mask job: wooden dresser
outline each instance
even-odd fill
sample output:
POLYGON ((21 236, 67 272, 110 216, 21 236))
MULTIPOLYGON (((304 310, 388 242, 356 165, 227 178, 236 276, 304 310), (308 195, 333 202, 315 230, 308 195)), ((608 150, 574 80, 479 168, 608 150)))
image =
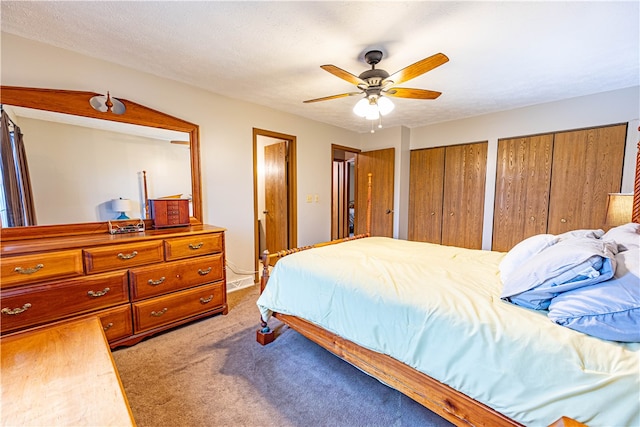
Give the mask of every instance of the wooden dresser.
POLYGON ((0 294, 0 328, 3 335, 55 322, 88 316, 97 316, 102 324, 111 348, 123 345, 132 345, 151 335, 194 320, 219 313, 227 314, 224 228, 206 225, 193 225, 185 227, 121 234, 99 233, 7 241, 0 242, 0 263, 1 271, 0 294))
POLYGON ((97 318, 91 317, 31 330, 5 337, 0 342, 0 351, 2 364, 0 414, 3 426, 100 426, 134 426, 135 423, 110 351, 97 318))

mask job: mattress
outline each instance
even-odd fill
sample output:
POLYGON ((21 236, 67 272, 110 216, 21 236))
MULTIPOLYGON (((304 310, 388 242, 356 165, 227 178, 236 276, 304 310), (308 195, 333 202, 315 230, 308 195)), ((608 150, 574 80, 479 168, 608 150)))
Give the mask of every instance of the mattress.
POLYGON ((640 344, 606 341, 554 324, 542 310, 533 310, 513 305, 500 299, 502 287, 498 266, 505 253, 461 248, 378 237, 371 237, 294 253, 278 261, 257 304, 265 321, 275 312, 298 316, 364 347, 390 356, 414 368, 525 425, 548 425, 563 415, 592 426, 640 426, 640 344))

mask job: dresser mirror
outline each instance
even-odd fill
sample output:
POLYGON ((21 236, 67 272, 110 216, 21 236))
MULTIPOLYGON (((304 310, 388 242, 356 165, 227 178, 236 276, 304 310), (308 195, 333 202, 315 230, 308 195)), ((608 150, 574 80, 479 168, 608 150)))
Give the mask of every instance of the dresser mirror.
POLYGON ((128 199, 126 215, 132 219, 147 219, 146 199, 168 197, 190 199, 190 223, 199 224, 202 220, 198 126, 174 117, 121 98, 112 98, 120 108, 111 110, 94 108, 92 101, 107 98, 102 94, 87 92, 1 86, 0 101, 3 109, 20 129, 23 135, 32 187, 36 218, 36 226, 7 228, 7 224, 3 223, 2 238, 9 239, 32 236, 73 234, 106 231, 107 221, 116 219, 121 213, 114 210, 113 199, 128 199))

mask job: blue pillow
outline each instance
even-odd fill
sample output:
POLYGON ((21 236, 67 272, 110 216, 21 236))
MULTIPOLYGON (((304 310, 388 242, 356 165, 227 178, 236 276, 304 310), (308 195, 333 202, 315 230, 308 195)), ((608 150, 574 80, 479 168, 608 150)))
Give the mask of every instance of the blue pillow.
POLYGON ((614 279, 564 293, 553 298, 549 307, 548 317, 557 324, 606 340, 626 342, 640 342, 640 249, 635 248, 616 254, 616 269, 614 279))
POLYGON ((567 239, 550 246, 532 257, 504 280, 500 297, 514 304, 537 310, 546 310, 549 306, 551 299, 562 293, 585 286, 593 285, 612 278, 616 268, 614 256, 618 251, 617 245, 613 242, 587 237, 578 237, 567 239))
POLYGON ((532 257, 515 271, 503 280, 503 289, 500 297, 512 303, 533 309, 547 309, 552 299, 562 293, 585 286, 589 286, 609 279, 614 276, 615 268, 614 256, 617 252, 617 245, 613 242, 605 241, 590 237, 576 237, 566 239, 546 248, 532 257))

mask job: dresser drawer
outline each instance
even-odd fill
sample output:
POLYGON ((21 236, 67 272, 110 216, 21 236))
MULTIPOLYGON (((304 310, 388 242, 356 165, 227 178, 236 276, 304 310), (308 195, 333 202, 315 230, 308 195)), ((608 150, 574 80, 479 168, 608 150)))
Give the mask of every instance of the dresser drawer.
POLYGON ((207 234, 181 238, 166 239, 164 242, 165 248, 165 255, 167 261, 194 257, 195 256, 207 255, 222 252, 224 245, 224 237, 223 233, 216 233, 214 234, 207 234))
POLYGON ((9 257, 4 257, 0 259, 1 271, 1 287, 5 288, 25 284, 41 282, 54 279, 77 276, 83 275, 82 258, 82 254, 81 250, 68 250, 64 251, 9 257))
POLYGON ((128 283, 126 271, 118 272, 24 287, 20 287, 1 291, 0 298, 2 308, 0 312, 0 328, 3 333, 61 319, 68 316, 105 308, 129 302, 128 283))
POLYGON ((108 341, 112 342, 132 335, 133 328, 132 323, 132 314, 130 304, 125 305, 101 311, 93 314, 99 318, 108 341))
POLYGON ((138 300, 196 286, 221 280, 224 278, 224 264, 222 254, 218 254, 184 261, 168 262, 163 264, 132 269, 129 273, 131 296, 132 300, 138 300))
POLYGON ((83 250, 86 274, 90 274, 112 270, 125 269, 134 266, 149 264, 163 261, 163 249, 161 240, 154 241, 135 243, 123 245, 110 246, 91 248, 83 250))
POLYGON ((189 289, 165 296, 139 302, 133 303, 134 325, 134 333, 137 333, 158 327, 208 311, 218 308, 224 304, 224 282, 214 284, 201 286, 193 289, 189 289))

